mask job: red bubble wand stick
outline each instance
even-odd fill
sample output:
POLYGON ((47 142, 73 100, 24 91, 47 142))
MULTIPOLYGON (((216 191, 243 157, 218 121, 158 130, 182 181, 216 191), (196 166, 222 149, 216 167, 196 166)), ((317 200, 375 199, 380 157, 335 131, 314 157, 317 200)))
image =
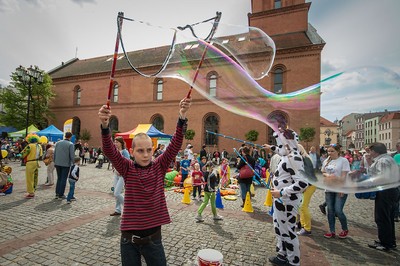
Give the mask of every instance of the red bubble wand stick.
POLYGON ((117 17, 118 29, 116 40, 114 53, 113 58, 112 67, 110 75, 109 89, 108 94, 107 103, 107 108, 109 108, 110 104, 112 90, 113 88, 115 71, 117 59, 118 52, 119 48, 120 36, 120 30, 121 30, 124 13, 123 12, 119 12, 117 17))
MULTIPOLYGON (((221 18, 221 12, 217 12, 215 17, 205 21, 199 23, 203 23, 208 21, 214 19, 213 27, 212 28, 209 35, 205 38, 205 41, 206 45, 203 52, 200 60, 195 73, 192 84, 190 88, 186 97, 186 98, 190 98, 192 90, 199 73, 199 71, 204 61, 207 50, 208 45, 211 43, 211 40, 217 30, 218 24, 221 18)), ((189 28, 194 36, 198 38, 194 32, 192 26, 197 25, 195 24, 191 25, 187 25, 184 27, 178 27, 178 29, 183 30, 187 28, 189 28)))

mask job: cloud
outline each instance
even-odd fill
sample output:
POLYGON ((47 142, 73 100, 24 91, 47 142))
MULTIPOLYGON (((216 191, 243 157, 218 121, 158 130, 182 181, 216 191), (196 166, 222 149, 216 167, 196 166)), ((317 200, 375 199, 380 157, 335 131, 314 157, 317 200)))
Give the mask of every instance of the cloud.
POLYGON ((8 86, 10 82, 9 80, 5 80, 0 78, 0 84, 3 88, 8 86))
POLYGON ((346 71, 341 75, 322 84, 321 89, 322 93, 321 98, 321 115, 329 119, 341 118, 350 113, 364 113, 382 111, 386 109, 391 110, 398 110, 400 99, 400 75, 390 69, 381 67, 362 67, 350 69, 346 71))
POLYGON ((19 4, 12 0, 0 0, 0 13, 10 12, 14 10, 19 9, 19 4))
POLYGON ((95 4, 96 2, 96 0, 70 0, 73 2, 81 6, 82 7, 83 5, 87 3, 91 4, 95 4))

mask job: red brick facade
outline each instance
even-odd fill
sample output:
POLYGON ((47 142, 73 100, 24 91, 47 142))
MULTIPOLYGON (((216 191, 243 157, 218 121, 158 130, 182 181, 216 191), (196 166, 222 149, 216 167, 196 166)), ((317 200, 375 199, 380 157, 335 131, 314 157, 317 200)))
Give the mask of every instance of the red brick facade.
MULTIPOLYGON (((273 9, 274 0, 252 0, 252 7, 253 11, 249 16, 249 25, 261 28, 275 41, 277 48, 275 60, 269 76, 262 79, 259 83, 262 87, 271 91, 273 84, 274 71, 278 65, 284 70, 283 77, 283 93, 294 91, 319 82, 321 69, 321 52, 325 43, 308 23, 308 11, 310 4, 305 4, 303 0, 282 1, 282 8, 273 9), (310 34, 319 37, 319 43, 309 38, 310 34)), ((106 103, 111 65, 110 61, 107 69, 91 67, 94 61, 106 61, 110 56, 103 57, 84 60, 77 59, 62 66, 50 73, 53 79, 56 98, 51 104, 52 110, 56 116, 55 125, 62 130, 64 121, 71 118, 80 120, 80 133, 84 129, 89 130, 92 136, 89 146, 100 146, 99 122, 97 112, 100 106, 106 103), (82 70, 79 75, 67 72, 73 68, 82 70), (77 97, 77 88, 80 88, 80 104, 76 105, 77 97)), ((135 73, 131 70, 118 68, 115 75, 115 80, 119 86, 117 103, 111 102, 112 113, 118 120, 118 130, 122 132, 129 131, 141 123, 152 123, 155 115, 160 115, 164 121, 164 133, 173 133, 178 115, 178 103, 186 94, 189 88, 188 84, 176 79, 163 79, 163 98, 161 102, 156 100, 157 79, 153 78, 145 78, 135 73)), ((258 144, 268 143, 268 126, 258 121, 237 115, 222 109, 193 91, 192 95, 193 104, 188 114, 189 128, 194 130, 196 134, 193 141, 194 151, 198 152, 205 140, 204 119, 212 113, 219 119, 218 132, 241 139, 245 139, 245 134, 251 130, 259 131, 258 144)), ((320 109, 299 112, 294 116, 289 116, 289 126, 299 133, 301 127, 312 127, 316 129, 317 135, 313 145, 319 145, 319 139, 320 109)), ((233 147, 239 147, 241 143, 219 137, 217 146, 218 150, 225 149, 231 153, 233 147)))

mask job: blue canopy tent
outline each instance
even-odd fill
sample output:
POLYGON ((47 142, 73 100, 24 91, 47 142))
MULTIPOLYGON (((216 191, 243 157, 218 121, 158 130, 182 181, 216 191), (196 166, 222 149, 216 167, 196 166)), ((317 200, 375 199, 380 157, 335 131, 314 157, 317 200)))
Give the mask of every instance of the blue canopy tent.
POLYGON ((4 126, 0 126, 0 134, 4 135, 2 134, 4 133, 8 133, 17 131, 18 130, 13 127, 4 126))
POLYGON ((40 131, 36 132, 38 136, 46 136, 48 140, 49 141, 56 142, 63 139, 64 134, 61 130, 57 129, 54 125, 50 125, 50 126, 40 131))

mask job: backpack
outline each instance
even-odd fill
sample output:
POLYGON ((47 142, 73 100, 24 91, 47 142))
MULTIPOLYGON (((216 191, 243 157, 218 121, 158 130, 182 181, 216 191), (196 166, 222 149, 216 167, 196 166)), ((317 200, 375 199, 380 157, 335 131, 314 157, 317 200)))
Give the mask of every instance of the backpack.
POLYGON ((317 177, 316 177, 313 165, 311 159, 307 157, 303 157, 304 167, 304 169, 307 179, 317 181, 317 177))

